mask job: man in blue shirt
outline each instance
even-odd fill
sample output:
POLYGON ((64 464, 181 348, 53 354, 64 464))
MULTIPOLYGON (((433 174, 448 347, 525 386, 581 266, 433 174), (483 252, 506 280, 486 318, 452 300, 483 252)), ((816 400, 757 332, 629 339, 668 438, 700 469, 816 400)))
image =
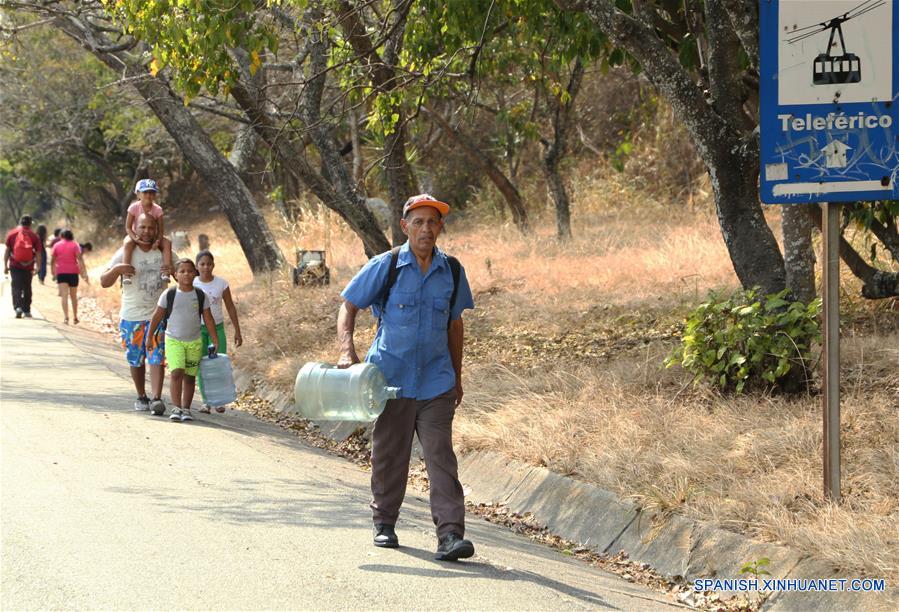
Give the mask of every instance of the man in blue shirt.
POLYGON ((375 546, 393 548, 399 545, 394 528, 406 490, 414 432, 419 436, 429 477, 431 510, 439 541, 435 559, 452 561, 473 556, 475 547, 464 536, 464 495, 458 477, 457 461, 452 444, 452 422, 455 410, 462 400, 463 310, 475 307, 464 269, 435 246, 450 207, 427 194, 412 197, 404 204, 401 227, 408 240, 397 252, 388 252, 372 258, 345 288, 337 326, 341 354, 337 366, 347 367, 359 361, 353 339, 357 311, 370 307, 380 326, 365 361, 378 365, 390 386, 402 387, 398 399, 389 400, 375 424, 372 436, 372 503, 375 546), (395 283, 387 291, 391 262, 396 261, 395 283), (453 266, 458 266, 458 281, 454 281, 453 266))

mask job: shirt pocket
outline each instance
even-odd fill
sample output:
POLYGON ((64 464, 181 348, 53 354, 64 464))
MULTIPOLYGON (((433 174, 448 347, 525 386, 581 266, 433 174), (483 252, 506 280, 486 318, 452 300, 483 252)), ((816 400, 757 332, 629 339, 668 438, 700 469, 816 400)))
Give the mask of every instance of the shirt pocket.
POLYGON ((445 298, 434 298, 433 301, 431 321, 432 321, 432 329, 439 330, 447 330, 450 313, 449 308, 449 300, 445 298))
POLYGON ((407 326, 415 323, 418 310, 418 303, 416 294, 412 292, 404 292, 396 291, 391 293, 383 316, 384 322, 396 325, 407 326))

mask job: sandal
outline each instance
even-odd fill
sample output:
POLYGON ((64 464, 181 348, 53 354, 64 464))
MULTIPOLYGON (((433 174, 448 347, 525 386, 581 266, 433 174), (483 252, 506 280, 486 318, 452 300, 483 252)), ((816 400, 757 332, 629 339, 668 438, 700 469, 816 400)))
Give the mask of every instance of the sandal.
POLYGON ((210 414, 210 410, 208 406, 204 405, 202 407, 198 409, 198 412, 204 414, 210 414))
POLYGON ((67 318, 64 319, 64 324, 68 325, 69 323, 69 319, 67 318))
POLYGON ((227 409, 223 406, 219 406, 215 408, 217 413, 224 413, 226 410, 227 409))
POLYGON ((76 316, 73 321, 73 324, 76 325, 80 323, 80 321, 76 316))

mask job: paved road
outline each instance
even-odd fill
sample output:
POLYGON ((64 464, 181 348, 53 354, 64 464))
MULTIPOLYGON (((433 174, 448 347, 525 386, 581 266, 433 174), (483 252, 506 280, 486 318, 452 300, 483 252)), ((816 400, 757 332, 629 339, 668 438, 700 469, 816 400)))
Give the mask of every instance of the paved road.
POLYGON ((308 447, 281 430, 237 411, 201 417, 193 424, 179 424, 130 410, 133 392, 121 355, 108 337, 82 330, 59 328, 44 320, 14 320, 7 287, 0 305, 0 406, 2 573, 0 607, 7 609, 85 608, 146 609, 549 609, 610 608, 647 610, 672 607, 661 595, 594 569, 471 516, 469 534, 479 554, 467 562, 441 564, 432 560, 434 541, 425 495, 411 491, 398 530, 403 546, 395 551, 371 547, 367 473, 350 463, 308 447))

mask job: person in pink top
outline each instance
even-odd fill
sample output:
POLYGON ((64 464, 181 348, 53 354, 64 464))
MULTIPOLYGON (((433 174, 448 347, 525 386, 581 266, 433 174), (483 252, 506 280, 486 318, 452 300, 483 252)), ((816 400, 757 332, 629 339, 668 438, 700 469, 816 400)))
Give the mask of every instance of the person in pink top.
MULTIPOLYGON (((137 219, 143 214, 156 220, 157 231, 155 240, 151 246, 151 250, 161 250, 163 255, 162 278, 168 281, 172 266, 172 253, 171 242, 164 237, 163 209, 155 201, 158 191, 156 182, 151 179, 142 179, 136 184, 135 192, 138 196, 139 200, 131 204, 127 210, 126 223, 126 229, 127 235, 124 241, 123 264, 131 265, 132 256, 139 239, 137 231, 137 219)), ((122 283, 127 285, 132 283, 132 274, 122 275, 122 283)))
POLYGON ((79 323, 78 312, 78 301, 77 294, 80 275, 87 283, 88 279, 86 268, 83 261, 81 247, 74 239, 73 232, 67 229, 61 232, 61 240, 54 245, 51 251, 51 273, 57 282, 65 323, 69 324, 68 307, 68 301, 71 299, 74 325, 79 323))

